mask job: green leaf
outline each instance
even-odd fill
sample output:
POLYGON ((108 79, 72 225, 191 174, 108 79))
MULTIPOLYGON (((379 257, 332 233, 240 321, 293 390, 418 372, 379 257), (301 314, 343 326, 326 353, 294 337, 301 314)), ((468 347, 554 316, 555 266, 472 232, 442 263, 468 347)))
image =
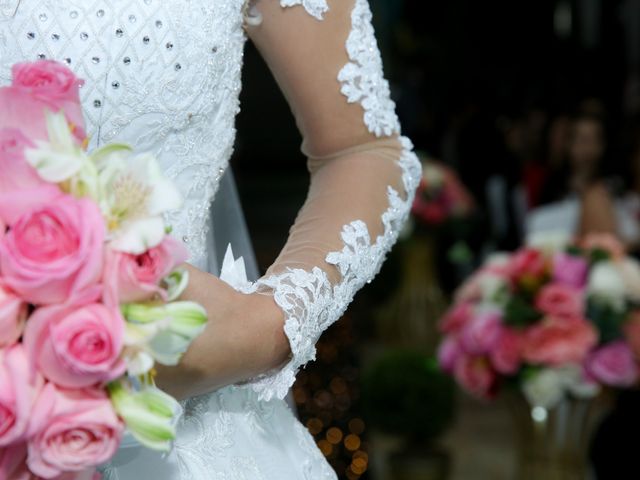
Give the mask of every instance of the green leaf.
POLYGON ((600 248, 597 248, 590 251, 590 260, 592 265, 594 265, 600 262, 606 261, 610 260, 611 257, 608 251, 605 250, 600 248))
POLYGON ((506 305, 504 321, 508 326, 523 328, 538 322, 544 315, 533 307, 533 306, 520 296, 515 296, 510 298, 506 305))
POLYGON ((90 156, 94 163, 98 164, 107 158, 112 154, 118 152, 132 152, 132 147, 126 144, 120 143, 112 143, 104 146, 94 151, 90 156))
POLYGON ((573 245, 568 247, 567 246, 566 253, 573 256, 583 257, 585 254, 584 250, 577 246, 573 245))
POLYGON ((622 328, 627 316, 627 308, 620 311, 611 307, 608 303, 592 298, 587 302, 587 317, 597 328, 600 335, 600 343, 602 344, 623 338, 624 334, 622 328))

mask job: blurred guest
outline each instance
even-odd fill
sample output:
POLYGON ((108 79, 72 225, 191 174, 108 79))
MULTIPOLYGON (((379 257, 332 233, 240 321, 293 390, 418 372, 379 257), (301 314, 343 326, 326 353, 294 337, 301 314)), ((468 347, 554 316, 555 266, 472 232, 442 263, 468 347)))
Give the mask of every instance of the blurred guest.
POLYGON ((606 131, 603 118, 590 102, 586 112, 581 112, 572 120, 567 149, 567 162, 565 168, 557 171, 555 182, 550 181, 549 185, 558 184, 555 202, 532 211, 527 218, 527 234, 532 234, 551 231, 564 233, 569 236, 579 235, 594 232, 615 234, 628 244, 636 244, 640 238, 640 231, 637 220, 630 212, 624 200, 615 196, 611 185, 604 173, 607 146, 606 131))
POLYGON ((590 113, 584 113, 574 118, 569 146, 569 162, 570 174, 568 187, 570 192, 578 195, 581 199, 580 221, 578 233, 583 234, 595 232, 619 233, 613 199, 604 181, 602 173, 604 156, 606 148, 606 138, 604 126, 600 117, 590 113))
MULTIPOLYGON (((637 118, 627 130, 623 148, 623 154, 627 161, 627 168, 628 176, 626 184, 626 191, 620 202, 621 208, 625 209, 629 218, 632 218, 636 223, 640 223, 640 118, 637 118)), ((636 256, 640 254, 640 239, 635 239, 637 240, 629 245, 630 249, 636 256)))
POLYGON ((551 172, 557 172, 564 168, 567 156, 568 149, 571 136, 571 118, 566 114, 560 114, 551 121, 548 129, 547 140, 548 144, 547 161, 548 167, 551 172))

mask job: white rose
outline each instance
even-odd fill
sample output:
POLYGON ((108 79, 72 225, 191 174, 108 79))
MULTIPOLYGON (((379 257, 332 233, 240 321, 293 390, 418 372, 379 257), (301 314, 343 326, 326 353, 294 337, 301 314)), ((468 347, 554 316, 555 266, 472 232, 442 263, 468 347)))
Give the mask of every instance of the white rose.
POLYGON ((593 269, 589 278, 587 290, 588 294, 593 297, 608 304, 612 307, 618 310, 624 309, 626 292, 627 288, 620 272, 613 262, 608 261, 598 262, 593 269))
POLYGON ((640 264, 635 259, 627 258, 622 261, 615 264, 616 266, 625 286, 625 292, 629 299, 636 301, 640 301, 640 264))
POLYGON ((440 167, 430 162, 424 162, 423 165, 423 177, 426 183, 428 189, 432 189, 439 188, 444 182, 444 175, 440 167))
POLYGON ((509 263, 511 259, 511 254, 504 252, 494 252, 488 256, 484 263, 485 267, 490 268, 499 268, 506 267, 509 263))
POLYGON ((529 403, 533 407, 542 407, 548 410, 552 409, 558 405, 566 394, 569 393, 575 397, 583 399, 592 398, 598 394, 600 390, 599 385, 585 380, 582 368, 578 365, 573 364, 555 368, 548 368, 541 371, 526 381, 522 386, 523 392, 529 403))
POLYGON ((554 369, 560 377, 566 390, 574 396, 578 398, 591 398, 598 394, 601 388, 595 383, 586 380, 585 377, 583 368, 577 364, 568 364, 554 369))
POLYGON ((565 392, 563 379, 556 369, 544 369, 525 381, 522 387, 523 392, 531 407, 542 407, 547 409, 551 409, 557 405, 562 399, 565 392))
POLYGON ((569 244, 571 240, 570 235, 565 232, 559 231, 548 231, 529 234, 527 241, 527 245, 532 248, 544 251, 549 254, 564 250, 569 244))
POLYGON ((507 291, 507 283, 504 277, 488 272, 480 274, 477 280, 481 294, 482 302, 485 303, 500 305, 504 303, 505 295, 507 291))

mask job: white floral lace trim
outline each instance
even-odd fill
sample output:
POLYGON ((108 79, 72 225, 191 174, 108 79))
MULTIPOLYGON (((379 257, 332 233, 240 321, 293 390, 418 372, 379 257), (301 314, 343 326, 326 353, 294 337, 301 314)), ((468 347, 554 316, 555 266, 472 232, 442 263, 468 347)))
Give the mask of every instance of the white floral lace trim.
POLYGON ((338 75, 338 80, 342 83, 341 92, 346 96, 349 103, 360 102, 364 110, 364 122, 371 133, 377 136, 389 136, 400 133, 400 124, 395 111, 395 103, 391 100, 389 83, 384 76, 382 59, 378 48, 372 21, 372 13, 367 0, 356 0, 352 15, 352 29, 346 42, 346 48, 351 61, 345 65, 338 75))
POLYGON ((335 265, 342 275, 341 282, 333 286, 324 271, 317 267, 310 271, 299 269, 290 269, 284 273, 259 280, 256 284, 258 288, 272 291, 276 302, 285 314, 285 331, 291 346, 292 358, 281 370, 264 375, 252 381, 251 386, 258 393, 261 400, 268 401, 274 397, 285 398, 300 368, 315 359, 317 342, 322 332, 341 317, 359 289, 372 280, 379 271, 387 253, 396 241, 399 233, 409 214, 416 188, 421 177, 421 167, 409 139, 402 137, 403 154, 399 161, 406 198, 402 198, 394 188, 388 187, 389 208, 382 215, 384 233, 372 244, 366 223, 357 220, 345 226, 341 235, 345 246, 343 250, 329 253, 326 259, 327 263, 335 265))
POLYGON ((298 5, 302 5, 308 13, 319 20, 321 20, 323 16, 329 9, 326 0, 280 0, 281 7, 290 7, 298 5))

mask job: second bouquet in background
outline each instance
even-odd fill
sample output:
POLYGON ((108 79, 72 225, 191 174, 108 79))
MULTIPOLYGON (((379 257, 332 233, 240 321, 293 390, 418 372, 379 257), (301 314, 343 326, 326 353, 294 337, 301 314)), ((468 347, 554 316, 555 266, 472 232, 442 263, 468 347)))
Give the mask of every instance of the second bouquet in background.
POLYGON ((595 235, 573 245, 524 248, 512 254, 493 257, 459 289, 454 304, 441 321, 441 330, 445 336, 439 350, 439 360, 442 368, 453 375, 463 388, 476 396, 491 398, 504 386, 514 386, 522 392, 532 406, 552 409, 568 395, 577 398, 589 398, 595 396, 602 386, 625 388, 633 386, 639 381, 640 337, 640 267, 636 261, 626 256, 621 245, 612 237, 595 235))
POLYGON ((153 155, 134 153, 129 145, 110 144, 89 153, 78 92, 81 82, 66 66, 50 61, 14 65, 12 85, 0 89, 0 420, 0 478, 56 478, 62 475, 89 477, 114 455, 126 430, 148 448, 167 451, 175 435, 175 420, 180 408, 174 399, 154 386, 154 364, 176 365, 192 341, 205 327, 207 314, 199 304, 178 301, 188 282, 187 272, 179 267, 189 258, 184 245, 172 237, 162 215, 181 206, 181 197, 172 183, 164 177, 153 155))

